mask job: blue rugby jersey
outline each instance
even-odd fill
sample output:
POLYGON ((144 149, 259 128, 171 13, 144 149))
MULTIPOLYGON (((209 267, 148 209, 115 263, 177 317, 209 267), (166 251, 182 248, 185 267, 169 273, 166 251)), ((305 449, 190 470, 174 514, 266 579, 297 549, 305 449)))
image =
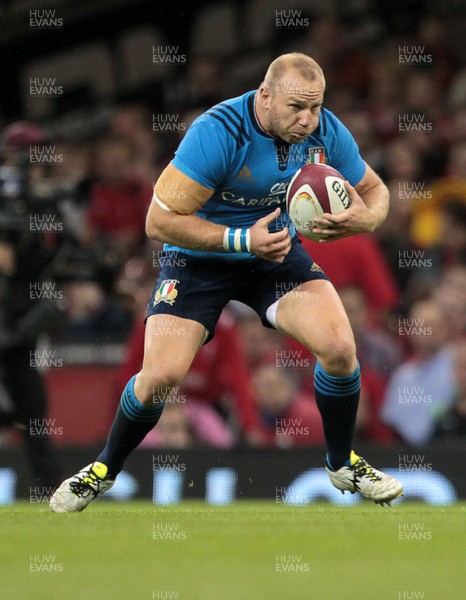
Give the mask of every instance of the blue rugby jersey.
MULTIPOLYGON (((360 155, 358 147, 348 129, 329 111, 322 108, 317 129, 301 143, 291 144, 278 140, 263 130, 257 119, 254 106, 256 90, 218 104, 199 116, 190 127, 175 154, 172 164, 186 175, 205 187, 215 190, 213 195, 201 209, 195 213, 199 217, 233 228, 249 228, 259 219, 281 206, 282 215, 268 228, 272 232, 288 226, 292 237, 297 234, 286 210, 285 199, 287 186, 294 173, 305 164, 316 162, 329 164, 340 172, 353 186, 359 183, 365 172, 365 164, 360 155)), ((167 244, 166 250, 177 250, 194 255, 226 260, 243 260, 253 256, 246 253, 194 251, 167 244)))

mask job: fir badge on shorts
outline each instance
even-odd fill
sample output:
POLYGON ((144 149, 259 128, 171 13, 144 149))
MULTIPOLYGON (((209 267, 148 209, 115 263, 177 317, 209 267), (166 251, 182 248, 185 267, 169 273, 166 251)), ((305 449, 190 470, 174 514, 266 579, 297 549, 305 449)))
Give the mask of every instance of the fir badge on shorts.
POLYGON ((161 282, 160 286, 157 291, 154 299, 153 306, 155 306, 161 302, 164 302, 170 305, 173 305, 178 294, 178 289, 177 291, 176 286, 179 282, 179 280, 171 279, 166 279, 161 282))

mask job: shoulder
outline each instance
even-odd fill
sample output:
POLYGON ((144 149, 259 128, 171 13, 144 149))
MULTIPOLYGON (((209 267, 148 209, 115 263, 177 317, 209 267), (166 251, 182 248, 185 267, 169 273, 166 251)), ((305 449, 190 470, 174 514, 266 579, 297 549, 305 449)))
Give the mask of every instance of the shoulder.
POLYGON ((247 99, 251 92, 247 94, 218 103, 199 116, 193 123, 192 128, 200 128, 208 134, 209 130, 212 135, 221 135, 237 146, 240 147, 250 140, 250 135, 248 130, 246 117, 247 111, 247 99))
POLYGON ((347 128, 339 118, 331 111, 323 107, 321 111, 319 123, 319 133, 324 137, 332 137, 344 133, 348 134, 350 132, 347 128))

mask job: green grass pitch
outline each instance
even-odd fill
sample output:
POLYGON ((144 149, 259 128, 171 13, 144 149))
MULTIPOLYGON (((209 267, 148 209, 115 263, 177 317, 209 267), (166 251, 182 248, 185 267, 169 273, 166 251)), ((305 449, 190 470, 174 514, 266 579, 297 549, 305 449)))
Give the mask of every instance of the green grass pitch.
POLYGON ((464 597, 466 577, 466 505, 462 503, 449 507, 434 507, 419 503, 395 503, 389 510, 369 503, 342 508, 321 503, 303 507, 290 507, 270 502, 240 502, 224 507, 211 507, 198 501, 169 507, 159 507, 147 502, 118 503, 100 501, 93 504, 82 514, 51 514, 46 505, 22 503, 0 508, 0 596, 6 600, 83 600, 147 600, 172 598, 182 600, 392 600, 419 598, 423 600, 458 600, 464 597))

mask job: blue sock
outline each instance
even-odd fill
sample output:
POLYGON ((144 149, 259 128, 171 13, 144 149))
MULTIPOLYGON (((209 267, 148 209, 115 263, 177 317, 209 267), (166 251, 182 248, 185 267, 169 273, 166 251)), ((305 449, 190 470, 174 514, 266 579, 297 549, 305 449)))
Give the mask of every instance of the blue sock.
POLYGON ((359 400, 360 384, 360 373, 359 364, 354 372, 347 376, 340 377, 328 375, 317 361, 314 376, 314 386, 317 405, 322 418, 323 426, 327 447, 327 465, 333 470, 337 470, 346 464, 349 459, 352 448, 352 442, 359 400))
POLYGON ((96 460, 107 466, 110 477, 114 478, 122 469, 125 460, 128 456, 140 443, 151 429, 157 424, 163 411, 164 404, 147 407, 139 402, 134 393, 134 386, 135 376, 133 376, 124 389, 105 447, 96 460))

